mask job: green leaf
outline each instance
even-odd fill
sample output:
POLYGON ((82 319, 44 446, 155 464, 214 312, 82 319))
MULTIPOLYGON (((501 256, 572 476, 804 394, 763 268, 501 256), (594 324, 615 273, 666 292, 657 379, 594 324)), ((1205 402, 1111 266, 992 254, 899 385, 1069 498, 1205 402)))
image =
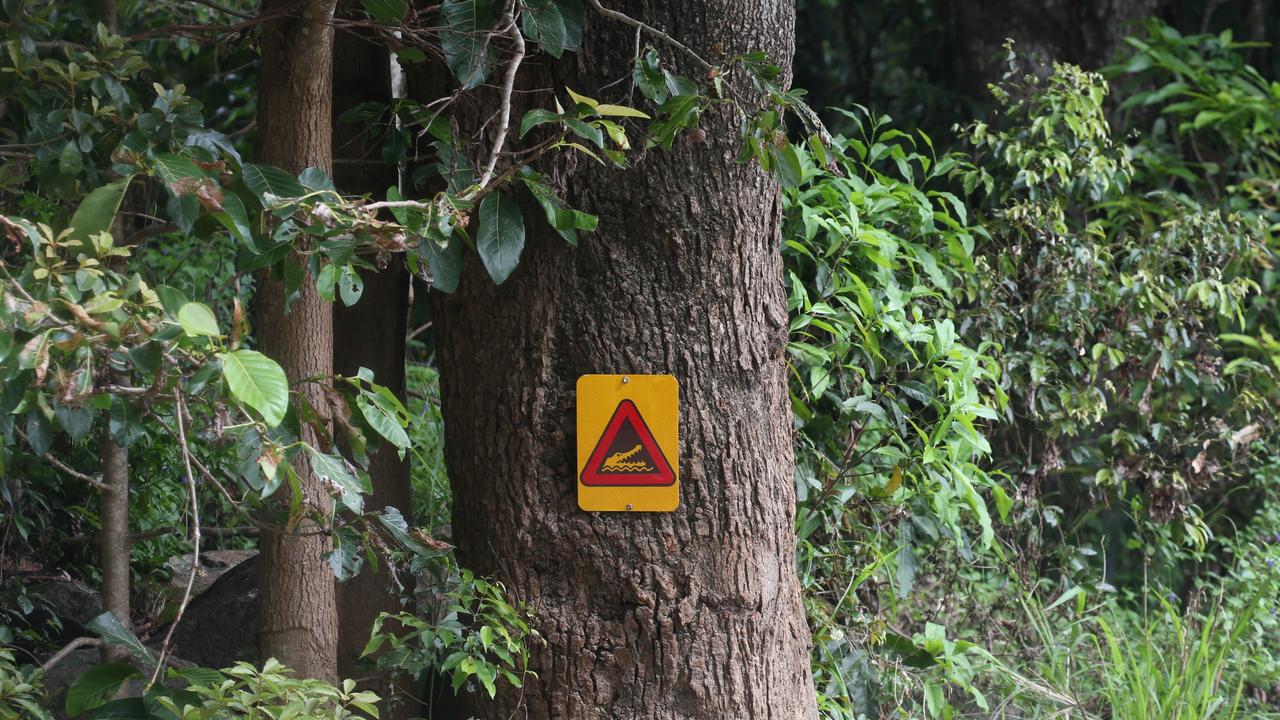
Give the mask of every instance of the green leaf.
POLYGON ((386 393, 361 389, 356 399, 357 406, 368 423, 381 436, 403 453, 411 444, 405 428, 407 414, 396 397, 385 388, 380 389, 386 393))
POLYGON ((412 552, 422 556, 431 556, 438 555, 438 552, 434 552, 413 538, 408 531, 408 526, 399 510, 389 506, 379 513, 375 513, 375 517, 400 545, 412 552))
POLYGON ((77 146, 77 143, 73 141, 68 141, 64 146, 59 158, 59 171, 62 175, 69 176, 75 176, 79 174, 83 167, 83 157, 77 146))
POLYGON ((585 22, 585 7, 582 0, 554 0, 560 12, 565 28, 565 49, 575 50, 580 47, 582 39, 583 29, 585 22))
POLYGON ((253 248, 253 240, 251 228, 247 212, 242 201, 237 195, 228 192, 223 196, 222 205, 223 210, 212 215, 231 232, 234 236, 248 247, 253 248))
POLYGON ((308 191, 293 176, 276 167, 267 165, 258 165, 247 163, 243 165, 242 174, 246 185, 257 196, 264 206, 270 203, 268 196, 273 196, 277 198, 290 198, 305 195, 308 191))
POLYGON ((336 188, 331 178, 323 171, 314 167, 308 167, 298 175, 298 179, 301 185, 310 190, 317 191, 327 191, 336 192, 336 188))
POLYGON ((186 179, 202 180, 207 178, 207 174, 189 158, 181 155, 173 154, 164 154, 156 157, 154 167, 156 172, 165 184, 171 188, 180 181, 186 179))
POLYGON ((566 48, 567 33, 564 19, 559 8, 553 0, 522 0, 523 11, 521 15, 521 22, 524 33, 529 37, 539 43, 546 52, 556 58, 560 58, 566 48))
POLYGON ((446 0, 440 8, 445 26, 441 33, 441 43, 447 65, 465 89, 472 89, 481 85, 493 68, 495 52, 488 36, 496 21, 494 0, 446 0))
POLYGON ((325 454, 307 445, 307 449, 311 458, 311 471, 316 477, 327 480, 340 489, 340 503, 354 513, 359 514, 363 512, 363 501, 362 494, 370 490, 349 467, 345 460, 338 456, 325 454))
POLYGON ((288 408, 289 386, 285 373, 275 361, 259 352, 246 350, 218 354, 222 364, 223 374, 230 391, 236 398, 259 412, 269 426, 275 427, 283 420, 288 408))
POLYGON ((442 248, 433 238, 429 236, 424 238, 421 246, 430 271, 433 287, 445 293, 452 293, 456 291, 459 283, 463 261, 463 249, 461 240, 451 236, 442 248))
POLYGON ((142 697, 128 697, 112 700, 97 708, 88 716, 89 720, 138 720, 143 717, 149 720, 155 717, 149 710, 146 699, 142 697))
POLYGON ((91 235, 110 230, 133 175, 131 175, 123 179, 95 189, 82 200, 72 217, 70 225, 72 229, 71 239, 86 241, 91 235))
POLYGON ((371 17, 379 23, 384 25, 397 26, 402 24, 408 9, 408 0, 362 0, 362 4, 371 17))
POLYGON ((212 337, 219 337, 220 333, 216 317, 210 308, 202 303, 190 302, 182 306, 177 314, 178 321, 188 336, 193 337, 207 336, 212 337))
POLYGON ((476 249, 487 271, 496 284, 501 284, 511 275, 519 261, 525 244, 525 231, 522 214, 516 201, 500 191, 495 191, 485 197, 480 206, 476 249))
POLYGON ((318 294, 327 302, 333 302, 335 298, 337 279, 341 271, 341 266, 330 263, 323 266, 320 270, 316 279, 316 286, 318 294))
POLYGON ((76 679, 67 690, 65 705, 66 714, 71 718, 103 705, 113 698, 120 686, 128 679, 141 675, 140 671, 131 665, 120 663, 93 666, 76 679))
POLYGON ((637 109, 627 106, 608 104, 599 104, 595 109, 598 114, 602 116, 629 117, 643 119, 651 119, 649 115, 637 109))
POLYGON ((777 173, 782 184, 786 187, 797 187, 803 180, 803 170, 797 149, 793 144, 787 143, 784 147, 776 151, 775 156, 777 173))
POLYGON ((338 286, 339 294, 344 304, 349 307, 357 303, 363 292, 363 281, 357 270, 351 265, 344 266, 338 279, 338 286))
POLYGON ((329 552, 325 556, 336 579, 340 582, 347 580, 359 573, 363 565, 364 557, 361 546, 359 534, 351 528, 343 527, 337 529, 333 535, 333 550, 329 552))
POLYGON ((564 124, 577 135, 592 142, 598 147, 604 147, 604 139, 603 132, 599 127, 574 118, 564 118, 564 124))
POLYGON ((546 123, 561 122, 561 116, 546 109, 537 108, 527 112, 521 122, 520 129, 520 137, 523 137, 533 128, 546 123))
POLYGON ((112 613, 108 611, 97 616, 88 622, 85 627, 99 635, 106 644, 126 647, 135 658, 146 664, 154 664, 155 660, 151 653, 133 633, 112 613))

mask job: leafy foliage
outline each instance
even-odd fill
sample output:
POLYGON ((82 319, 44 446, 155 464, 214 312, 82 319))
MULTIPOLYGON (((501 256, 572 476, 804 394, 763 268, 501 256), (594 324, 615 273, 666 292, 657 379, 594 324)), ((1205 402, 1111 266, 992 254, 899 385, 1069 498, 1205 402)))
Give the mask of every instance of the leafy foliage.
POLYGON ((432 611, 426 619, 413 613, 382 614, 375 623, 371 638, 363 653, 365 657, 375 657, 378 665, 409 673, 422 681, 436 673, 449 674, 454 693, 472 680, 478 681, 490 698, 496 694, 498 680, 504 680, 513 688, 522 688, 530 643, 540 639, 530 626, 531 612, 528 608, 509 604, 500 585, 474 576, 470 571, 446 565, 442 570, 447 579, 435 593, 430 606, 432 611))

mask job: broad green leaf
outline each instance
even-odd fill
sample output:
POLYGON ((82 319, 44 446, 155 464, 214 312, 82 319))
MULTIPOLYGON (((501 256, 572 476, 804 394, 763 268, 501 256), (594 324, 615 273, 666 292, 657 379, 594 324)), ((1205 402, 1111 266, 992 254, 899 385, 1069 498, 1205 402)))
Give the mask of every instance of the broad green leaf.
POLYGON ((316 477, 330 481, 340 490, 340 503, 354 513, 359 514, 363 512, 363 499, 362 494, 369 491, 358 475, 350 468, 344 459, 338 456, 326 454, 307 446, 312 472, 316 477))
POLYGON ((496 284, 501 284, 511 275, 519 261, 525 244, 525 230, 521 211, 515 200, 499 191, 494 191, 484 198, 479 208, 479 227, 476 240, 476 249, 487 271, 496 284))
POLYGON ((106 644, 126 647, 135 658, 146 664, 154 664, 155 660, 150 651, 114 614, 108 611, 102 613, 86 623, 85 628, 97 634, 106 644))
POLYGON ((364 554, 361 546, 359 533, 348 527, 340 527, 333 534, 333 549, 325 556, 336 579, 340 582, 347 580, 359 573, 364 563, 364 554))
POLYGON ((367 422, 381 436, 403 453, 411 444, 404 426, 404 416, 397 407, 398 401, 387 391, 390 399, 379 392, 363 390, 356 396, 356 404, 367 422))
POLYGON ((269 426, 274 427, 282 423, 288 407, 289 387, 287 378, 283 370, 275 361, 259 352, 248 350, 238 350, 219 354, 225 379, 231 393, 242 402, 259 412, 269 426))
POLYGON ((581 45, 583 29, 585 22, 585 8, 583 0, 555 0, 565 27, 565 49, 577 50, 581 45))
POLYGON ((381 24, 392 26, 398 26, 402 24, 408 9, 408 0, 362 0, 362 4, 371 17, 381 24))
POLYGON ((580 94, 574 91, 573 89, 566 86, 566 90, 570 97, 576 104, 585 105, 593 109, 595 109, 599 104, 597 100, 580 94))
POLYGON ((307 193, 307 189, 291 175, 276 167, 267 165, 260 165, 245 163, 242 174, 246 185, 257 196, 264 206, 268 204, 268 195, 278 198, 287 198, 303 196, 307 193))
POLYGON ((495 0, 447 0, 440 6, 445 28, 440 33, 441 43, 447 64, 464 89, 472 89, 482 84, 493 68, 495 55, 493 44, 488 36, 496 21, 495 0))
POLYGON ((301 185, 310 190, 317 191, 329 191, 336 192, 336 188, 331 178, 323 171, 318 168, 312 167, 308 167, 298 175, 298 179, 301 185))
POLYGON ((243 203, 237 195, 229 192, 222 197, 222 211, 213 214, 215 218, 231 232, 234 236, 248 247, 253 248, 253 240, 251 227, 247 213, 243 203))
POLYGON ((357 303, 363 292, 363 280, 356 269, 350 265, 346 265, 342 269, 338 279, 338 290, 343 303, 348 307, 357 303))
POLYGON ((431 276, 433 287, 445 293, 452 293, 456 291, 459 283, 463 261, 463 249, 461 240, 451 236, 446 242, 444 247, 440 247, 432 236, 425 236, 421 244, 422 252, 426 259, 431 276))
POLYGON ((579 136, 590 141, 601 149, 604 145, 604 137, 603 132, 599 127, 577 119, 571 118, 564 118, 564 122, 569 129, 579 136))
POLYGON ((65 704, 66 713, 70 717, 74 717, 105 704, 113 698, 122 684, 129 679, 141 675, 140 671, 131 665, 122 663, 92 666, 81 675, 67 688, 65 704))
POLYGON ((398 509, 388 506, 381 512, 374 514, 378 521, 405 549, 422 556, 438 555, 416 540, 409 533, 409 526, 398 509))
POLYGON ((323 266, 320 270, 316 279, 316 286, 318 294, 327 302, 333 302, 336 296, 336 290, 337 280, 342 268, 336 264, 330 263, 323 266))
POLYGON ((521 122, 520 129, 520 136, 523 137, 533 128, 546 123, 561 122, 561 116, 548 110, 539 108, 536 108, 527 112, 521 122))
POLYGON ((210 308, 202 303, 190 302, 182 306, 177 315, 178 322, 189 337, 205 336, 218 337, 220 333, 216 317, 210 308))
POLYGON ((59 157, 59 171, 62 175, 69 176, 75 176, 79 174, 83 168, 83 157, 75 141, 68 141, 64 146, 59 157))
POLYGON ((92 235, 110 230, 123 198, 133 176, 131 175, 123 179, 95 189, 82 200, 72 217, 70 225, 72 229, 71 239, 85 241, 92 235))
POLYGON ((597 113, 602 116, 629 117, 643 119, 651 119, 650 116, 643 112, 634 108, 626 106, 609 104, 600 104, 595 107, 597 113))
POLYGON ((156 157, 154 168, 164 183, 172 189, 175 184, 180 184, 184 180, 203 180, 207 178, 207 174, 189 158, 181 155, 173 154, 164 154, 156 157))
POLYGON ((566 26, 559 8, 553 0, 522 0, 521 22, 524 33, 530 38, 539 43, 546 52, 556 58, 561 57, 566 47, 566 26))

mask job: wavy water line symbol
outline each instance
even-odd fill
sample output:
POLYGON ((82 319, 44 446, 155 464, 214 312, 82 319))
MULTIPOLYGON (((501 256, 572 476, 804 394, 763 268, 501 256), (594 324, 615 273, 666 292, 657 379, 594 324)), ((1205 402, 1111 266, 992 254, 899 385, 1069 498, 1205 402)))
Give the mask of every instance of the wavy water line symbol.
POLYGON ((609 456, 602 465, 601 470, 611 472, 653 472, 654 468, 645 460, 628 461, 642 450, 642 444, 638 443, 628 451, 615 453, 609 456))

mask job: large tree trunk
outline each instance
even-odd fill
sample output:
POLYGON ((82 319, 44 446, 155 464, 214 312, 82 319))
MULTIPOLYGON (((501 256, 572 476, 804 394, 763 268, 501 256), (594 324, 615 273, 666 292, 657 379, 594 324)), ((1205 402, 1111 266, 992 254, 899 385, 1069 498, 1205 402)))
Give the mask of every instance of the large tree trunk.
MULTIPOLYGON (((472 694, 473 714, 483 718, 816 718, 808 660, 809 638, 795 573, 793 458, 783 353, 787 323, 779 241, 779 197, 776 184, 753 164, 737 164, 739 125, 727 110, 704 115, 705 143, 682 137, 670 152, 653 151, 627 171, 604 169, 585 161, 565 167, 570 205, 600 215, 600 227, 574 250, 545 227, 539 213, 525 213, 531 234, 520 265, 506 284, 496 288, 471 256, 458 294, 433 296, 448 464, 454 496, 453 533, 463 565, 500 578, 513 596, 534 608, 544 643, 531 645, 531 670, 523 691, 504 686, 491 704, 472 694), (592 514, 577 509, 574 382, 584 373, 674 373, 680 384, 680 506, 674 513, 592 514)), ((761 49, 786 67, 792 55, 793 9, 787 0, 633 1, 609 5, 665 30, 710 58, 717 43, 726 55, 761 49)), ((582 54, 556 67, 574 89, 610 102, 624 102, 634 47, 634 29, 591 15, 582 54)))
MULTIPOLYGON (((337 124, 337 116, 363 102, 389 102, 391 98, 390 56, 387 46, 376 36, 347 32, 335 36, 334 69, 334 181, 343 193, 380 194, 397 182, 397 167, 382 161, 379 147, 381 138, 362 123, 337 124)), ((370 259, 386 265, 377 273, 363 272, 364 291, 359 302, 351 307, 334 303, 334 372, 353 377, 362 366, 372 370, 376 379, 403 400, 405 389, 405 352, 409 278, 399 255, 370 259)), ((339 624, 338 666, 342 677, 356 677, 361 652, 369 639, 373 622, 380 613, 399 611, 399 594, 384 567, 375 571, 367 566, 358 576, 337 585, 339 624)), ((374 490, 365 503, 370 509, 397 508, 407 519, 412 517, 411 487, 408 461, 400 458, 395 448, 385 443, 370 459, 369 472, 374 490)), ((384 720, 412 717, 416 709, 411 702, 403 702, 385 709, 384 720)), ((388 676, 380 676, 370 687, 386 698, 398 695, 388 676)))
MULTIPOLYGON (((329 171, 331 164, 331 67, 335 0, 263 0, 262 13, 291 8, 298 13, 264 24, 258 114, 258 160, 296 173, 311 165, 329 171)), ((334 578, 323 555, 332 548, 328 535, 318 532, 314 523, 304 522, 294 532, 270 531, 261 533, 261 605, 259 615, 259 644, 262 657, 274 657, 294 669, 299 676, 336 680, 338 634, 334 578)), ((280 363, 291 381, 331 373, 333 332, 330 306, 318 295, 313 278, 304 277, 300 294, 286 315, 284 281, 262 274, 256 291, 257 333, 262 351, 280 363)), ((327 509, 332 501, 304 461, 294 461, 305 500, 312 508, 327 509)), ((299 386, 314 407, 325 408, 323 393, 313 382, 299 386)), ((288 494, 287 487, 278 493, 283 503, 288 494)), ((316 443, 307 431, 304 440, 316 443)))

